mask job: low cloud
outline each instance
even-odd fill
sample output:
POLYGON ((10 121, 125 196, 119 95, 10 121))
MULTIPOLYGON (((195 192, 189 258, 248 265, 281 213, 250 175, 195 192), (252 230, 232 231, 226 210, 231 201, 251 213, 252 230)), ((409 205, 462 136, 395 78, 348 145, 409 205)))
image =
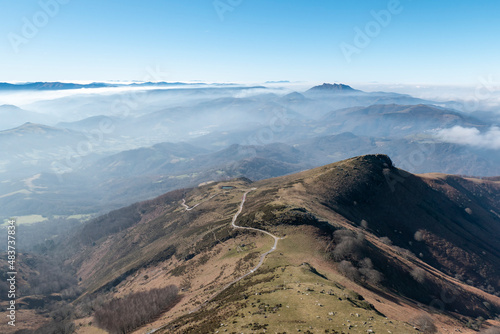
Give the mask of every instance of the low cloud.
POLYGON ((478 80, 478 84, 474 86, 433 85, 392 84, 380 84, 376 83, 364 84, 353 84, 353 87, 370 92, 383 91, 404 94, 408 94, 414 97, 437 102, 441 104, 447 102, 454 101, 457 103, 449 107, 468 113, 476 111, 489 111, 500 115, 500 83, 489 77, 486 81, 482 79, 478 80))
POLYGON ((9 104, 24 108, 30 108, 31 104, 43 101, 61 99, 76 96, 97 96, 125 94, 129 93, 134 94, 140 92, 154 90, 173 90, 181 88, 184 89, 206 87, 204 86, 192 85, 194 86, 123 86, 113 87, 91 88, 68 89, 60 90, 40 90, 0 91, 0 105, 5 104, 9 104))
POLYGON ((493 126, 486 131, 482 132, 475 128, 467 128, 460 126, 455 126, 451 128, 438 130, 436 133, 437 138, 442 141, 446 142, 491 149, 500 149, 500 128, 496 126, 493 126))

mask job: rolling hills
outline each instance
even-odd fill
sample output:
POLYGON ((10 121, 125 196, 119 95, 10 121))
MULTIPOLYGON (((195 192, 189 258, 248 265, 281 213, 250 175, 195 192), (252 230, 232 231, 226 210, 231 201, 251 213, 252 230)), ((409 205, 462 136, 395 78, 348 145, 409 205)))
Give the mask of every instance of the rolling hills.
MULTIPOLYGON (((47 217, 102 213, 182 187, 189 187, 211 180, 219 181, 241 176, 257 180, 293 173, 359 155, 381 153, 391 156, 395 164, 413 173, 436 172, 484 177, 499 175, 500 157, 492 145, 471 146, 464 138, 446 138, 438 134, 458 127, 459 131, 473 132, 483 145, 492 142, 496 121, 480 111, 466 113, 443 107, 448 104, 423 100, 407 95, 388 92, 367 92, 342 84, 324 84, 299 92, 282 87, 223 85, 131 84, 135 88, 157 88, 133 93, 118 89, 108 94, 99 94, 100 86, 56 83, 14 85, 19 92, 7 89, 1 94, 34 94, 35 101, 20 108, 10 105, 0 106, 4 128, 17 123, 17 127, 0 131, 0 170, 3 180, 0 196, 0 217, 6 219, 11 216, 40 215, 47 217), (84 87, 89 94, 77 93, 84 87), (64 90, 68 95, 53 93, 64 90)), ((129 87, 116 83, 103 85, 108 88, 129 87)))
POLYGON ((102 299, 124 298, 137 292, 174 285, 180 287, 179 300, 151 322, 137 329, 138 334, 156 329, 156 333, 276 332, 333 333, 365 333, 370 332, 417 333, 424 314, 429 314, 440 333, 472 333, 472 329, 494 325, 500 310, 499 288, 500 249, 497 241, 500 236, 500 184, 496 179, 484 180, 441 174, 414 175, 395 167, 389 157, 384 155, 365 155, 294 174, 253 182, 242 178, 173 191, 154 199, 119 209, 85 223, 68 239, 60 241, 56 249, 64 253, 65 263, 75 271, 82 293, 72 304, 76 311, 74 321, 78 333, 89 333, 96 330, 90 317, 98 306, 82 312, 102 299), (274 240, 263 232, 231 228, 231 222, 241 204, 242 209, 234 224, 269 232, 280 238, 276 251, 268 254, 258 271, 251 273, 261 255, 272 249, 274 240), (228 284, 249 273, 246 277, 233 284, 228 284), (243 192, 249 193, 243 205, 243 192))

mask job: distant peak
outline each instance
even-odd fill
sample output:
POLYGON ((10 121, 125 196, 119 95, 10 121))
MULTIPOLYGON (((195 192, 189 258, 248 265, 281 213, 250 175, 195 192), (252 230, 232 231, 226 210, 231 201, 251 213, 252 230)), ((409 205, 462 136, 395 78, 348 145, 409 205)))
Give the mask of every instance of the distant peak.
POLYGON ((306 100, 306 97, 300 93, 296 92, 292 92, 282 97, 283 100, 287 100, 290 101, 295 100, 293 101, 302 100, 306 100))
POLYGON ((292 92, 284 96, 289 97, 298 97, 303 98, 305 97, 301 94, 297 92, 292 92))
POLYGON ((309 91, 357 91, 348 85, 340 84, 336 84, 324 83, 321 85, 315 86, 310 89, 309 91))
POLYGON ((25 122, 25 123, 11 130, 49 130, 53 131, 55 130, 59 130, 59 129, 46 125, 42 124, 29 122, 25 122))
POLYGON ((2 104, 4 105, 0 105, 0 109, 16 110, 18 111, 22 109, 14 105, 8 104, 2 104))

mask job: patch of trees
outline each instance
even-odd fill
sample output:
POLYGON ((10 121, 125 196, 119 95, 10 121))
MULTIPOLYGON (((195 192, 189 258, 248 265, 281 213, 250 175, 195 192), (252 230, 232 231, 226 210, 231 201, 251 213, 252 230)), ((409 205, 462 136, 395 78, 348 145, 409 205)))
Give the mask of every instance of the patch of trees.
POLYGON ((354 281, 358 282, 362 282, 374 285, 378 285, 383 279, 383 275, 378 270, 374 269, 372 262, 369 258, 365 258, 359 262, 357 268, 353 263, 349 261, 344 260, 339 263, 338 268, 339 272, 346 277, 354 281))
POLYGON ((350 261, 358 261, 361 259, 365 245, 365 239, 363 233, 359 232, 355 232, 345 229, 341 229, 343 230, 338 230, 333 233, 333 237, 336 245, 333 251, 334 260, 339 261, 345 260, 350 261))
MULTIPOLYGON (((77 285, 77 280, 75 276, 75 270, 71 267, 63 263, 56 257, 50 258, 46 255, 20 253, 18 261, 20 280, 18 285, 19 297, 34 295, 43 296, 48 296, 54 293, 61 293, 62 299, 73 299, 78 296, 81 292, 77 285)), ((7 280, 8 276, 6 271, 0 273, 0 300, 7 300, 7 293, 8 289, 7 280)))
POLYGON ((74 311, 75 319, 80 319, 90 317, 94 314, 96 310, 100 309, 104 304, 108 303, 112 299, 111 294, 101 294, 95 293, 93 294, 87 294, 77 301, 73 303, 74 307, 74 311))
POLYGON ((119 232, 128 228, 138 223, 141 219, 141 215, 139 211, 138 204, 134 204, 127 207, 109 212, 109 213, 94 219, 85 224, 78 235, 78 238, 82 244, 87 245, 92 244, 102 238, 119 232))
POLYGON ((360 275, 358 270, 352 263, 352 262, 345 260, 344 260, 339 263, 338 267, 338 271, 344 276, 354 281, 359 281, 360 279, 360 275))
POLYGON ((53 321, 48 324, 43 326, 35 331, 33 334, 71 334, 75 332, 76 327, 72 320, 64 320, 62 321, 53 321))
POLYGON ((19 258, 19 266, 24 269, 22 274, 27 283, 18 285, 20 296, 29 296, 24 298, 25 306, 30 309, 36 309, 37 313, 45 316, 51 318, 51 322, 48 323, 35 330, 26 330, 18 331, 18 334, 66 334, 73 333, 75 329, 74 322, 73 307, 68 304, 81 294, 81 288, 78 287, 74 269, 70 266, 64 265, 63 260, 52 251, 51 256, 44 254, 28 254, 24 253, 19 258))
POLYGON ((375 269, 371 259, 364 256, 366 249, 365 241, 363 233, 359 232, 355 232, 348 230, 338 230, 334 232, 333 237, 336 245, 333 251, 333 257, 335 261, 339 262, 338 269, 341 274, 350 279, 357 282, 362 282, 374 285, 378 285, 383 279, 382 273, 375 269))
POLYGON ((34 256, 25 260, 27 265, 28 265, 34 270, 27 278, 28 286, 24 286, 20 289, 23 295, 47 295, 64 291, 64 295, 69 298, 74 297, 79 294, 76 288, 78 283, 73 269, 60 264, 58 261, 41 256, 34 256))
POLYGON ((70 334, 74 333, 75 329, 75 325, 73 321, 74 316, 73 309, 70 305, 63 304, 63 306, 59 305, 53 305, 54 310, 49 313, 51 321, 42 326, 35 330, 20 330, 15 332, 15 334, 70 334))
MULTIPOLYGON (((471 322, 469 326, 476 329, 480 327, 477 320, 481 317, 488 318, 495 314, 499 314, 497 310, 473 293, 464 290, 452 283, 428 274, 424 269, 419 267, 411 252, 399 247, 391 245, 392 250, 396 252, 398 256, 393 257, 365 239, 362 233, 343 229, 334 232, 333 239, 334 248, 328 253, 337 263, 337 268, 340 273, 351 280, 361 284, 377 285, 381 284, 385 287, 400 294, 424 304, 431 305, 438 309, 451 310, 456 310, 464 315, 476 318, 476 322, 471 322), (415 264, 408 267, 400 258, 410 259, 415 264), (446 293, 447 299, 443 300, 443 293, 446 293)), ((421 237, 419 232, 417 239, 421 237)))
MULTIPOLYGON (((59 239, 68 235, 70 231, 82 223, 76 219, 52 218, 48 220, 32 224, 21 224, 17 226, 16 231, 17 236, 16 240, 16 244, 18 251, 25 252, 48 253, 46 252, 54 249, 59 239)), ((7 249, 7 238, 2 238, 0 241, 0 249, 7 249)), ((0 230, 4 230, 1 227, 0 230)))
POLYGON ((175 304, 178 300, 178 288, 173 285, 158 289, 153 289, 148 291, 135 293, 129 295, 123 298, 114 299, 104 305, 96 311, 94 317, 97 325, 113 334, 116 333, 124 334, 132 331, 136 328, 149 322, 167 309, 175 304))

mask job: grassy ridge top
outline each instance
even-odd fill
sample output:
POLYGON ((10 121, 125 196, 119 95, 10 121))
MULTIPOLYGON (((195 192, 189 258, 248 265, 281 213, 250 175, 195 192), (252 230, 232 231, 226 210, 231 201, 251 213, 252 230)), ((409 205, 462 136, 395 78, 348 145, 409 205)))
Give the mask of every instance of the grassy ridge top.
MULTIPOLYGON (((389 157, 377 154, 358 157, 291 175, 251 183, 246 178, 175 191, 88 222, 83 231, 94 231, 101 227, 111 226, 88 239, 78 237, 79 249, 73 259, 88 294, 105 294, 118 297, 127 293, 173 284, 181 287, 182 301, 150 326, 156 328, 171 321, 171 330, 187 333, 211 328, 207 333, 226 328, 230 332, 267 329, 277 331, 341 331, 351 325, 350 332, 364 332, 371 328, 393 328, 398 333, 406 333, 407 323, 422 306, 441 301, 441 291, 453 291, 453 297, 444 304, 444 311, 467 317, 494 317, 500 307, 500 301, 493 293, 480 290, 490 285, 494 291, 499 290, 500 247, 494 241, 499 236, 498 204, 491 196, 498 196, 499 184, 494 181, 459 178, 454 176, 414 176, 393 166, 389 157), (267 230, 284 238, 257 273, 241 281, 199 311, 183 317, 188 312, 233 280, 254 267, 259 255, 271 249, 272 238, 256 232, 233 230, 229 224, 241 201, 243 192, 252 187, 237 224, 267 230), (344 246, 358 235, 359 245, 353 251, 338 255, 342 244, 344 246), (370 269, 382 273, 382 281, 367 280, 370 269), (321 284, 335 296, 319 292, 312 285, 321 284), (345 297, 355 292, 365 297, 359 300, 345 297), (342 261, 350 263, 352 277, 347 274, 342 261), (183 198, 189 207, 200 204, 188 212, 181 204, 183 198), (313 304, 303 309, 300 305, 306 299, 313 304), (317 292, 307 295, 306 285, 317 292), (328 305, 328 312, 316 304, 328 305), (362 319, 350 319, 357 312, 362 319), (371 267, 364 267, 368 257, 371 267), (337 284, 346 285, 344 292, 337 284), (399 315, 404 308, 408 314, 399 315)), ((446 328, 446 321, 461 326, 465 325, 453 317, 441 323, 446 328)), ((433 313, 432 308, 423 306, 424 311, 433 313)))

